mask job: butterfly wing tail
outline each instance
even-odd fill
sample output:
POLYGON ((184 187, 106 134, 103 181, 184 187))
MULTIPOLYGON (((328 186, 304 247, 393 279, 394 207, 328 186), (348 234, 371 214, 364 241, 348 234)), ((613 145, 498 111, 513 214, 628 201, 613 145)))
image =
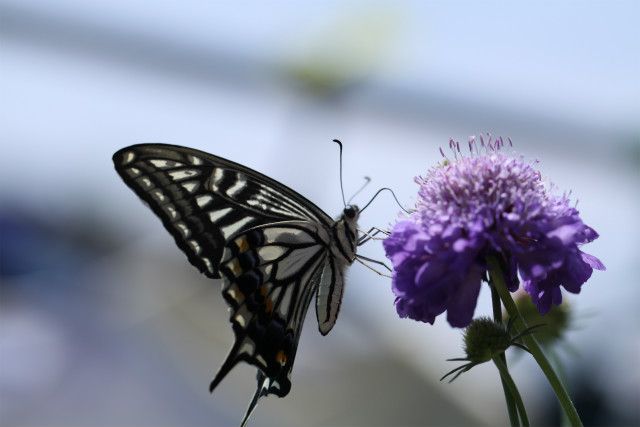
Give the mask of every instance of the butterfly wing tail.
POLYGON ((257 375, 258 386, 256 391, 252 399, 249 404, 242 421, 240 427, 246 427, 247 423, 255 408, 260 398, 265 396, 269 394, 270 379, 263 374, 259 369, 257 375))
POLYGON ((240 360, 238 356, 239 354, 239 348, 242 342, 243 341, 236 340, 228 355, 216 374, 214 378, 210 384, 209 389, 211 394, 217 386, 235 366, 238 362, 240 360))

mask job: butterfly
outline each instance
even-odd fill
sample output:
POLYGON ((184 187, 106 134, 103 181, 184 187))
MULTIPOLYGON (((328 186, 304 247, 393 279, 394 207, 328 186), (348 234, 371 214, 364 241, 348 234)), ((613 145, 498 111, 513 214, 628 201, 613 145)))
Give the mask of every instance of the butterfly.
POLYGON ((272 394, 283 398, 289 393, 291 386, 291 373, 304 320, 311 301, 315 298, 316 315, 320 334, 325 335, 331 331, 337 319, 343 295, 345 269, 357 260, 376 261, 356 255, 357 246, 373 238, 368 232, 359 237, 357 222, 361 211, 357 206, 346 203, 341 215, 334 220, 309 200, 286 186, 254 170, 223 158, 191 148, 162 144, 140 144, 120 149, 113 156, 116 171, 127 185, 153 210, 190 262, 209 278, 222 280, 222 295, 230 307, 230 321, 236 338, 231 350, 209 386, 211 392, 240 360, 257 367, 257 389, 241 422, 244 426, 260 398, 272 394))

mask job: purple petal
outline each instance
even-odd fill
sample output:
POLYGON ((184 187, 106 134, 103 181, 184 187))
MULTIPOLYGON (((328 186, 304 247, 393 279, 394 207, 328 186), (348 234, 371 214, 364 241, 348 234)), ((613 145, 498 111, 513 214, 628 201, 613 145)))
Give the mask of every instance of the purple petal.
POLYGON ((559 280, 558 281, 562 284, 564 288, 573 293, 579 293, 582 284, 586 282, 592 274, 593 270, 591 266, 582 260, 578 253, 568 256, 562 269, 557 272, 559 280))
POLYGON ((583 227, 582 221, 578 223, 566 224, 561 226, 547 233, 547 238, 556 238, 560 240, 563 245, 571 244, 575 242, 575 237, 582 231, 583 227))
POLYGON ((438 260, 432 260, 434 261, 423 264, 417 272, 415 279, 415 283, 417 287, 425 287, 435 282, 443 276, 447 272, 448 268, 447 264, 442 263, 438 260))
POLYGON ((585 253, 581 251, 580 253, 583 260, 593 268, 599 270, 604 271, 607 269, 606 268, 602 262, 596 257, 592 255, 585 253))
POLYGON ((466 327, 472 320, 476 305, 481 285, 481 276, 482 270, 477 267, 473 267, 463 282, 459 284, 457 292, 453 294, 447 310, 447 319, 450 325, 454 327, 466 327))

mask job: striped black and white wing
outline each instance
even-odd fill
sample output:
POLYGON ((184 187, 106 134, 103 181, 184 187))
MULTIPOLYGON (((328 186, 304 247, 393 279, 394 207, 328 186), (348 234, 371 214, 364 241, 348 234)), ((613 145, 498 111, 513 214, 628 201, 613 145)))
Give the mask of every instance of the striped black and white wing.
MULTIPOLYGON (((274 394, 283 397, 291 390, 290 376, 304 319, 310 302, 321 284, 327 289, 342 288, 342 271, 337 271, 336 262, 329 249, 334 221, 315 205, 294 191, 268 177, 236 163, 194 149, 160 144, 140 144, 120 150, 113 157, 117 171, 125 182, 154 211, 193 265, 209 277, 223 279, 223 296, 230 306, 230 318, 235 336, 235 344, 211 384, 211 391, 240 360, 258 367, 258 388, 245 417, 245 422, 261 395, 274 394)), ((318 301, 323 313, 340 303, 322 291, 318 301)), ((319 315, 319 322, 335 322, 335 317, 319 315)))
POLYGON ((211 385, 212 390, 239 360, 245 361, 258 367, 265 381, 259 384, 258 392, 283 396, 289 392, 291 372, 303 323, 309 304, 316 292, 329 257, 326 247, 317 242, 326 231, 315 224, 305 221, 289 221, 291 222, 259 226, 236 234, 226 246, 220 269, 223 279, 223 295, 231 307, 231 320, 236 337, 235 344, 211 385))
POLYGON ((208 277, 220 279, 219 266, 226 241, 234 234, 242 230, 265 224, 282 221, 306 221, 330 227, 334 221, 319 208, 298 193, 262 174, 234 162, 194 149, 163 144, 139 144, 122 149, 114 154, 113 159, 117 171, 124 181, 140 198, 144 200, 160 219, 192 264, 208 277))

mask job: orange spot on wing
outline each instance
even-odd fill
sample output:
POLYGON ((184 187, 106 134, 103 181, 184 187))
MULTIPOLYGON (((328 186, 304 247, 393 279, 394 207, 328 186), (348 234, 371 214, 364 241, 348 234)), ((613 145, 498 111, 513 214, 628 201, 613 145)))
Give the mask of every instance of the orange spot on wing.
POLYGON ((287 360, 287 356, 282 349, 276 354, 275 358, 277 362, 283 366, 286 364, 287 360))
POLYGON ((243 253, 247 251, 250 247, 246 237, 242 236, 235 239, 235 243, 238 248, 239 252, 239 253, 243 253))

